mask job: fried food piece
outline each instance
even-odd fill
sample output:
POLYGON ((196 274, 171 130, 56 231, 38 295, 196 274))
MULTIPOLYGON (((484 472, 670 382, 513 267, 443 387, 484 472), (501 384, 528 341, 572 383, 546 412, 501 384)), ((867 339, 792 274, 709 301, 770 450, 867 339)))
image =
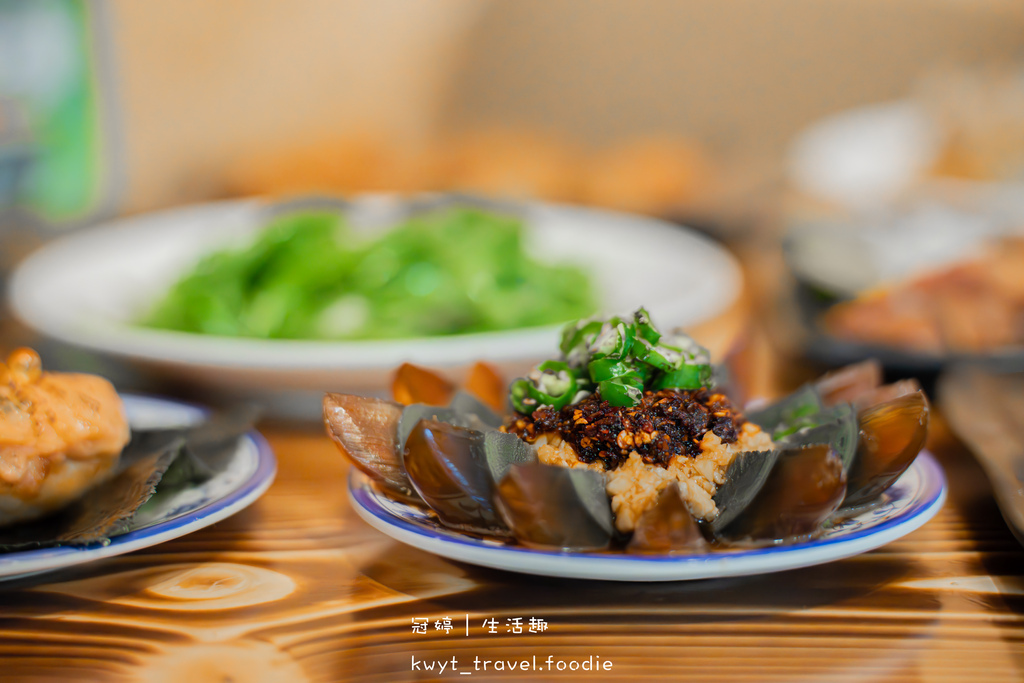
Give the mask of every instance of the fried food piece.
POLYGON ((122 450, 129 440, 130 433, 122 402, 112 385, 106 379, 87 374, 43 372, 39 356, 32 349, 22 348, 10 353, 6 363, 0 363, 0 526, 36 518, 59 509, 78 498, 87 490, 112 475, 122 450))
POLYGON ((826 330, 838 338, 938 355, 945 353, 985 353, 1024 344, 1024 238, 1007 238, 988 247, 977 257, 887 288, 867 292, 854 300, 837 304, 825 313, 822 321, 826 330))

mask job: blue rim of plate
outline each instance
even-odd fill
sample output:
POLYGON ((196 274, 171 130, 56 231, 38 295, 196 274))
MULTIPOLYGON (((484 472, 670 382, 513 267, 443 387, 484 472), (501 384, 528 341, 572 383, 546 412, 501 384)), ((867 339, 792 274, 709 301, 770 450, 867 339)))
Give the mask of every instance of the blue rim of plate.
MULTIPOLYGON (((268 442, 257 430, 251 430, 241 437, 251 442, 256 451, 257 465, 251 475, 229 494, 175 517, 112 537, 108 545, 96 544, 85 546, 62 546, 20 551, 0 554, 0 567, 30 560, 34 563, 65 557, 70 559, 80 555, 101 553, 101 558, 117 555, 120 546, 132 546, 126 552, 151 546, 191 532, 190 530, 178 535, 167 536, 195 523, 213 518, 210 524, 230 516, 220 514, 246 500, 252 498, 235 512, 255 501, 274 481, 277 468, 276 459, 268 442), (144 542, 150 538, 169 536, 150 544, 144 542)), ((205 416, 210 412, 207 408, 191 403, 146 395, 121 393, 121 397, 128 403, 134 402, 181 411, 186 411, 196 416, 205 416)), ((70 566, 78 562, 70 562, 55 568, 70 566)), ((0 578, 15 578, 18 574, 0 578)), ((31 569, 27 573, 36 573, 31 569)))
MULTIPOLYGON (((920 483, 906 507, 884 520, 830 536, 794 543, 744 550, 732 550, 695 555, 680 554, 658 555, 565 552, 533 549, 475 537, 442 527, 438 522, 423 522, 415 516, 415 508, 392 501, 374 487, 369 477, 353 468, 349 478, 349 495, 356 512, 372 526, 400 541, 439 554, 445 549, 451 559, 513 571, 566 577, 640 581, 709 578, 781 571, 849 557, 882 546, 922 526, 940 510, 946 498, 946 481, 942 468, 930 453, 922 451, 908 470, 889 490, 898 490, 908 474, 915 474, 920 483), (631 578, 608 568, 615 567, 621 571, 654 566, 695 568, 676 579, 668 578, 672 570, 659 569, 646 578, 642 574, 631 578), (524 566, 523 558, 535 558, 550 566, 552 560, 571 561, 572 565, 554 573, 524 566), (699 571, 703 565, 728 565, 724 571, 699 571), (760 559, 778 559, 759 567, 751 563, 760 559), (400 515, 388 509, 409 509, 410 517, 400 515), (487 552, 488 557, 483 561, 477 551, 487 552), (503 564, 501 558, 514 563, 514 567, 503 564), (461 551, 473 551, 474 559, 461 551), (593 572, 585 566, 594 564, 593 572)), ((845 521, 849 524, 873 513, 869 509, 845 521)))

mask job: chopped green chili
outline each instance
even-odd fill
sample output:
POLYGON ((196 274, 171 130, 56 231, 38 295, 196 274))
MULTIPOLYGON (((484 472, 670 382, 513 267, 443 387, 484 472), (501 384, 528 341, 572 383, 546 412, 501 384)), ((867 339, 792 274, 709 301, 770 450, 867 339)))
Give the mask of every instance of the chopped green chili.
POLYGON ((641 307, 633 315, 630 322, 616 316, 606 320, 586 319, 568 325, 563 331, 560 344, 563 360, 542 362, 528 377, 516 380, 511 387, 511 400, 517 412, 529 414, 543 405, 558 410, 579 400, 595 388, 602 399, 615 406, 622 407, 638 404, 645 389, 656 391, 664 389, 692 390, 712 387, 713 374, 708 351, 689 337, 680 333, 662 335, 653 324, 647 311, 641 307))

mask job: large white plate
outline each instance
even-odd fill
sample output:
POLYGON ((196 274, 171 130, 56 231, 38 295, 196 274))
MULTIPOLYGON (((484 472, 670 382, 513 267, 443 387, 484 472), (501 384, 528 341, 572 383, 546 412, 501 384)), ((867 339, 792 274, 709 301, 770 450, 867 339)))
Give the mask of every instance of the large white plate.
POLYGON ((349 481, 350 499, 357 513, 372 526, 402 543, 451 559, 488 567, 523 573, 558 577, 626 581, 672 581, 750 575, 787 570, 829 562, 866 552, 897 539, 918 528, 934 516, 943 505, 946 495, 945 479, 941 468, 930 454, 922 452, 911 466, 889 490, 882 504, 842 522, 810 541, 749 550, 723 551, 703 554, 645 555, 622 553, 584 553, 540 551, 496 540, 482 539, 445 528, 427 511, 391 500, 374 487, 367 476, 353 469, 349 481))
MULTIPOLYGON (((228 466, 209 480, 199 485, 184 489, 160 501, 158 505, 143 506, 129 531, 112 539, 107 546, 59 547, 0 554, 0 580, 60 569, 126 553, 177 538, 225 519, 255 502, 273 482, 276 471, 276 461, 270 447, 258 432, 252 431, 242 437, 228 466)), ((195 423, 203 419, 205 411, 195 406, 151 397, 122 395, 129 422, 133 428, 151 428, 180 426, 195 423)))
MULTIPOLYGON (((320 391, 380 392, 386 389, 391 371, 404 360, 438 368, 457 368, 477 359, 494 362, 507 371, 519 372, 547 356, 557 343, 557 325, 506 332, 403 340, 342 342, 240 339, 150 330, 132 324, 201 256, 222 246, 244 242, 266 223, 268 206, 258 201, 237 201, 196 206, 122 220, 55 241, 28 258, 15 272, 10 283, 11 304, 16 315, 30 327, 62 342, 142 363, 182 381, 194 382, 215 391, 226 388, 241 393, 274 390, 311 392, 318 404, 320 391)), ((692 325, 726 310, 741 292, 742 276, 737 263, 727 251, 694 231, 661 221, 612 212, 529 203, 522 207, 529 228, 528 247, 539 259, 574 262, 590 272, 606 312, 624 312, 645 304, 662 328, 692 325)), ((356 199, 353 212, 383 224, 389 215, 401 216, 403 201, 387 195, 356 199)))

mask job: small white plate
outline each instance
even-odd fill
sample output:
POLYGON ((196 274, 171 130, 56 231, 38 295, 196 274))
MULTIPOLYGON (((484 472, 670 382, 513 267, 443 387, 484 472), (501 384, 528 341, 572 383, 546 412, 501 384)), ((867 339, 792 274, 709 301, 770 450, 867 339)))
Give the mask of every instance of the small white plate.
MULTIPOLYGON (((0 554, 0 580, 56 570, 134 551, 177 538, 225 519, 255 502, 273 482, 276 471, 276 461, 270 447, 258 432, 250 431, 239 440, 237 449, 227 468, 202 484, 184 489, 163 500, 155 507, 144 507, 136 517, 129 531, 112 539, 107 546, 56 547, 0 554)), ((206 413, 201 408, 168 400, 142 396, 122 395, 129 422, 133 428, 151 428, 180 426, 200 422, 206 413)))
MULTIPOLYGON (((258 201, 237 201, 202 205, 126 219, 75 234, 51 243, 22 262, 10 281, 10 300, 14 313, 31 328, 61 342, 131 361, 181 382, 203 386, 213 397, 263 397, 272 391, 293 403, 312 397, 303 407, 319 417, 322 392, 379 393, 388 391, 391 372, 403 361, 456 370, 477 359, 495 363, 511 377, 527 370, 556 347, 559 326, 415 339, 345 342, 230 338, 147 329, 132 324, 205 254, 227 246, 245 243, 268 222, 268 205, 258 201)), ((605 312, 627 312, 644 304, 662 328, 693 325, 727 310, 741 292, 742 275, 736 260, 725 249, 692 230, 649 218, 582 208, 530 203, 520 205, 528 229, 526 247, 540 260, 576 263, 590 274, 605 312)), ((386 226, 389 215, 400 221, 408 202, 394 196, 368 196, 352 201, 352 219, 386 226)))
POLYGON ((790 179, 798 189, 810 196, 836 203, 847 208, 869 208, 890 203, 923 175, 939 154, 941 141, 936 124, 920 106, 908 101, 897 101, 855 108, 826 117, 807 128, 796 137, 789 150, 788 173, 790 179))
POLYGON ((879 218, 878 211, 900 207, 908 198, 924 203, 958 208, 963 211, 982 212, 1013 228, 1024 215, 1024 184, 1019 180, 977 180, 932 175, 931 170, 942 153, 946 134, 932 112, 913 100, 895 100, 848 109, 820 119, 799 133, 790 145, 787 156, 787 176, 792 185, 805 195, 855 213, 863 212, 869 221, 879 218))
POLYGON ((749 575, 781 571, 825 563, 863 553, 891 542, 919 528, 936 514, 946 499, 946 485, 942 469, 930 454, 922 452, 908 470, 888 491, 884 503, 844 521, 810 541, 750 550, 720 551, 703 554, 645 555, 622 553, 585 553, 540 551, 497 540, 485 540, 445 528, 428 512, 390 499, 376 489, 365 475, 353 469, 349 481, 350 498, 357 513, 372 526, 402 543, 451 559, 503 570, 556 577, 624 581, 674 581, 749 575))

